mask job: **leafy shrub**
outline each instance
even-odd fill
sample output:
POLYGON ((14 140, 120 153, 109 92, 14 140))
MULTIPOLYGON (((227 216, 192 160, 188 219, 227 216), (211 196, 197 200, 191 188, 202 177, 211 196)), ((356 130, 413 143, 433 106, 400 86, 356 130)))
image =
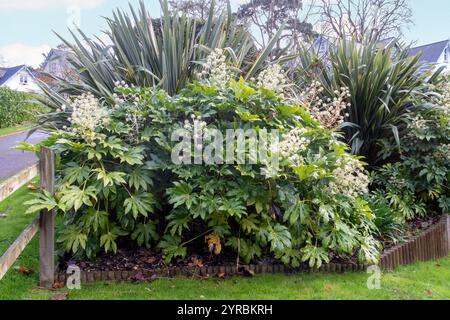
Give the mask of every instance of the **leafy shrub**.
POLYGON ((403 239, 404 224, 399 221, 398 216, 395 210, 390 204, 389 200, 384 193, 379 191, 374 191, 368 198, 368 202, 375 216, 374 223, 378 231, 378 239, 395 244, 403 239))
MULTIPOLYGON (((225 251, 236 252, 246 263, 269 252, 286 264, 297 266, 304 262, 315 268, 328 261, 331 250, 344 255, 358 252, 361 261, 377 262, 379 246, 372 236, 376 231, 373 214, 362 196, 368 189, 362 161, 347 152, 347 145, 338 141, 339 135, 319 125, 302 106, 293 101, 282 98, 280 93, 267 89, 266 84, 277 90, 283 90, 283 86, 274 86, 272 77, 279 71, 275 66, 258 78, 259 85, 230 77, 231 71, 223 68, 223 58, 205 63, 210 76, 197 83, 190 84, 177 95, 170 97, 165 91, 117 84, 114 108, 89 95, 79 97, 61 111, 69 116, 67 129, 56 131, 46 143, 59 154, 58 187, 55 197, 45 194, 30 202, 30 211, 58 208, 64 215, 65 224, 59 240, 69 252, 93 256, 100 250, 115 252, 119 245, 130 244, 130 239, 138 246, 162 250, 167 261, 186 256, 188 252, 208 252, 218 255, 225 251), (174 130, 190 130, 194 124, 201 125, 207 136, 210 129, 224 132, 229 129, 277 130, 283 138, 269 148, 269 154, 280 156, 279 170, 274 170, 266 161, 259 159, 252 165, 252 152, 248 150, 242 155, 248 164, 178 164, 172 160, 172 151, 180 144, 171 140, 174 130)), ((237 147, 233 142, 231 152, 235 153, 237 147)))
POLYGON ((336 47, 330 49, 329 56, 320 59, 313 51, 303 51, 297 77, 299 84, 304 85, 304 81, 310 82, 318 80, 324 88, 324 92, 329 98, 333 97, 335 91, 343 87, 347 87, 351 95, 350 104, 346 111, 345 123, 342 124, 346 140, 352 146, 352 152, 366 157, 369 164, 376 165, 380 160, 377 155, 382 141, 394 137, 399 144, 398 126, 402 124, 406 114, 418 97, 427 93, 426 83, 434 81, 436 74, 431 78, 429 72, 424 72, 419 61, 420 56, 410 57, 408 50, 389 47, 382 51, 376 44, 361 45, 353 41, 341 40, 336 47))
POLYGON ((0 128, 10 127, 16 125, 21 124, 28 121, 33 120, 35 116, 34 112, 36 108, 32 101, 32 97, 27 94, 11 90, 7 88, 0 88, 0 128))
POLYGON ((446 81, 443 86, 434 89, 441 93, 439 99, 425 99, 423 107, 412 112, 405 117, 405 129, 401 133, 401 142, 400 151, 394 141, 390 140, 385 141, 383 150, 381 154, 384 159, 399 160, 394 163, 385 165, 376 172, 374 179, 375 184, 380 187, 384 196, 398 214, 397 218, 401 221, 409 220, 419 216, 440 212, 447 213, 450 209, 450 192, 449 188, 450 176, 450 106, 448 102, 449 90, 448 83, 446 81))

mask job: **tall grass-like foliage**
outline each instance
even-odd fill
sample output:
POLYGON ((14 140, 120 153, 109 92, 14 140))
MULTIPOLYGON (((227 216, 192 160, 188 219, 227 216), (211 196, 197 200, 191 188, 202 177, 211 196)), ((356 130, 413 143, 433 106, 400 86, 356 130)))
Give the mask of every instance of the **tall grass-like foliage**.
MULTIPOLYGON (((213 2, 207 21, 196 20, 177 10, 169 10, 168 0, 160 0, 162 15, 157 19, 151 17, 143 1, 137 9, 130 5, 129 12, 118 9, 114 12, 111 18, 107 18, 108 29, 101 37, 91 38, 78 29, 78 33, 72 33, 72 41, 59 37, 74 53, 71 63, 79 72, 79 79, 72 81, 58 79, 61 85, 58 94, 44 87, 45 94, 40 100, 55 110, 65 104, 64 96, 81 94, 86 91, 113 103, 115 82, 125 80, 128 84, 140 87, 151 87, 158 86, 170 95, 174 95, 184 88, 187 82, 197 79, 197 74, 205 57, 215 48, 224 48, 228 53, 228 58, 237 69, 242 69, 248 78, 260 70, 272 51, 281 31, 277 33, 268 46, 261 51, 257 50, 248 31, 234 20, 230 8, 217 17, 213 2)), ((47 113, 41 119, 41 123, 51 124, 55 127, 61 126, 64 121, 57 113, 47 113)))
POLYGON ((319 80, 325 90, 326 95, 333 96, 333 92, 343 87, 349 88, 351 103, 347 109, 347 116, 343 125, 347 140, 351 146, 354 153, 366 156, 370 164, 376 164, 378 160, 377 154, 380 142, 384 139, 394 137, 399 144, 400 140, 398 126, 402 123, 407 112, 414 104, 416 98, 427 94, 425 84, 436 79, 428 72, 424 72, 419 60, 420 56, 410 57, 407 50, 391 47, 380 49, 376 44, 361 45, 353 41, 341 40, 336 47, 331 49, 328 57, 320 60, 315 53, 310 51, 303 51, 299 71, 301 78, 319 80))

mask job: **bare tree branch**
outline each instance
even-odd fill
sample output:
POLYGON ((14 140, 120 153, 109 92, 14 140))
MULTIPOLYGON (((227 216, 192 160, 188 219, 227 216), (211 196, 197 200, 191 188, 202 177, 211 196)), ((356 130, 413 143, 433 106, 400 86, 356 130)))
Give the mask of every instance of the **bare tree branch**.
POLYGON ((410 26, 412 23, 412 11, 408 0, 317 0, 315 6, 315 14, 317 15, 324 34, 332 34, 337 37, 354 37, 358 42, 371 41, 378 41, 390 37, 400 37, 403 33, 403 28, 410 26))

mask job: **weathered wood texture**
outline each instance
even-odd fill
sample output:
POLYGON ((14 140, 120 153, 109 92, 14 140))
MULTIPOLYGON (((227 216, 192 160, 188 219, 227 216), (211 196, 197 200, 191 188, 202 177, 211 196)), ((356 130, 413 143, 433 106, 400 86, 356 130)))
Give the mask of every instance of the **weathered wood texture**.
MULTIPOLYGON (((44 288, 52 288, 54 283, 55 267, 55 261, 54 257, 55 247, 55 212, 43 210, 40 215, 40 221, 39 225, 40 233, 40 286, 44 288)), ((54 193, 55 171, 55 157, 54 152, 50 149, 42 146, 40 154, 40 167, 41 189, 49 192, 52 194, 54 193)))
POLYGON ((450 216, 446 215, 445 214, 437 224, 426 230, 419 235, 414 237, 406 242, 388 250, 382 254, 381 259, 379 264, 382 269, 393 269, 399 266, 411 264, 420 261, 428 261, 449 256, 450 250, 450 245, 449 241, 450 237, 450 216))
POLYGON ((1 280, 17 259, 28 244, 32 239, 37 232, 39 227, 39 219, 34 220, 21 234, 13 243, 4 254, 4 255, 0 257, 0 280, 1 280))
POLYGON ((0 184, 0 201, 2 201, 21 187, 37 176, 39 169, 39 165, 40 164, 36 163, 23 171, 1 183, 0 184))

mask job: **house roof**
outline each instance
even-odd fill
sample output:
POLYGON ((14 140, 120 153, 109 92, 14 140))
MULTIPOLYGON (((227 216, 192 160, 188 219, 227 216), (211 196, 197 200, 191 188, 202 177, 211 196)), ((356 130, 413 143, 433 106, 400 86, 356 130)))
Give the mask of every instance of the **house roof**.
POLYGON ((422 53, 422 55, 420 60, 425 62, 429 62, 433 63, 438 61, 447 46, 448 47, 450 44, 450 40, 444 40, 446 41, 442 41, 417 47, 413 48, 410 49, 410 55, 414 56, 420 53, 422 53))
POLYGON ((48 54, 47 55, 45 60, 43 64, 43 66, 46 66, 49 61, 50 61, 56 58, 56 57, 59 58, 67 59, 73 56, 73 52, 68 50, 60 49, 56 48, 52 48, 48 54))
POLYGON ((397 38, 393 37, 391 37, 383 39, 378 42, 378 46, 380 46, 384 48, 386 48, 392 45, 392 46, 396 46, 398 45, 397 38))
POLYGON ((0 68, 0 81, 0 86, 7 82, 13 76, 24 68, 25 68, 25 65, 21 65, 17 66, 8 68, 0 68), (1 75, 2 74, 3 72, 3 75, 1 75))

